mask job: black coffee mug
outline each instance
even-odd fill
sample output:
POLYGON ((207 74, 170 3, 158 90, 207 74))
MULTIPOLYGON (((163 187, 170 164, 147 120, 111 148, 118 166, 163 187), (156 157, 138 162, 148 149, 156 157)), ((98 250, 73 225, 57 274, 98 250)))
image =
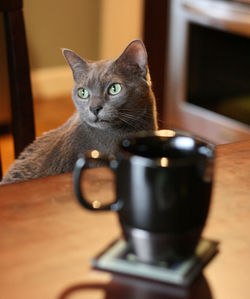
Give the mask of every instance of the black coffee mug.
POLYGON ((123 140, 120 145, 120 153, 115 157, 106 157, 97 151, 90 152, 77 161, 74 171, 74 186, 76 195, 80 203, 86 208, 94 211, 111 210, 118 212, 119 220, 125 237, 131 244, 132 248, 139 259, 145 262, 152 262, 160 260, 173 261, 184 259, 193 254, 199 240, 207 218, 210 203, 213 175, 214 149, 212 145, 199 138, 173 130, 161 130, 157 131, 141 133, 133 137, 123 140), (82 173, 87 166, 89 160, 103 161, 114 171, 116 179, 116 199, 114 203, 107 205, 91 204, 86 201, 80 187, 82 173))

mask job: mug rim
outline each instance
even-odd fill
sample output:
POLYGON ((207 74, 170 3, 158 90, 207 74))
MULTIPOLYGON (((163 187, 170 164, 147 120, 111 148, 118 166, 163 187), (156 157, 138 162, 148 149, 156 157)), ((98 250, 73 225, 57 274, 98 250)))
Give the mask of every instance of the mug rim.
POLYGON ((137 155, 131 155, 130 158, 131 161, 136 164, 141 165, 148 167, 158 167, 163 168, 180 167, 189 166, 198 162, 202 161, 207 161, 208 159, 204 156, 199 155, 191 157, 181 158, 176 159, 164 157, 160 158, 155 158, 145 157, 137 155))
POLYGON ((202 160, 211 161, 214 159, 215 152, 214 151, 214 145, 204 139, 182 131, 174 129, 163 129, 165 130, 147 131, 142 131, 135 135, 129 137, 125 139, 121 142, 120 147, 127 158, 130 158, 133 163, 151 167, 178 167, 190 165, 202 160), (195 142, 199 142, 198 146, 199 146, 200 151, 195 153, 190 156, 175 158, 168 157, 167 155, 163 155, 158 157, 149 157, 138 154, 128 150, 123 144, 132 140, 140 139, 146 137, 153 137, 155 136, 164 137, 172 139, 179 137, 185 137, 189 138, 195 142))

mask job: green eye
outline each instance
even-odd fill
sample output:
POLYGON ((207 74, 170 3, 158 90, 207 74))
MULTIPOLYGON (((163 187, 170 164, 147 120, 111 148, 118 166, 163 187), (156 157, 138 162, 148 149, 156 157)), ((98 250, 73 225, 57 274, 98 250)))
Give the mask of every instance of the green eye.
POLYGON ((79 88, 77 92, 78 96, 83 99, 87 99, 89 97, 89 93, 86 89, 82 88, 79 88))
POLYGON ((114 95, 118 94, 121 90, 121 84, 117 83, 112 84, 109 88, 108 91, 108 92, 110 95, 114 95))

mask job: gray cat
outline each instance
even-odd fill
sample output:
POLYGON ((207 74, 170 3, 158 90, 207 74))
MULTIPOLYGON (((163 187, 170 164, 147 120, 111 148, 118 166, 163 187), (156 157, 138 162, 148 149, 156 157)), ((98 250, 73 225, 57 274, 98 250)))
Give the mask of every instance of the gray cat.
POLYGON ((151 88, 151 83, 147 63, 147 53, 141 40, 132 41, 118 58, 104 61, 90 62, 83 59, 71 50, 63 49, 64 56, 72 70, 75 84, 72 93, 72 97, 77 110, 70 119, 61 126, 44 134, 26 148, 9 168, 1 184, 12 183, 62 173, 71 172, 78 157, 88 150, 96 149, 107 154, 111 154, 117 151, 119 141, 132 133, 144 130, 157 130, 156 109, 155 98, 151 88))

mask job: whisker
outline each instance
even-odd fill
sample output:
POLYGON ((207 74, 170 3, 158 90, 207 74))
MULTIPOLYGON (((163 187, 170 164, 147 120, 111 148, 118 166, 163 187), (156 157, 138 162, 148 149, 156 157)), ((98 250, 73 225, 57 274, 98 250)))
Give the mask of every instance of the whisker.
POLYGON ((144 124, 145 124, 145 121, 152 121, 153 119, 153 118, 151 114, 143 114, 141 115, 139 114, 136 116, 129 114, 122 113, 122 114, 124 117, 133 121, 140 122, 144 124))
MULTIPOLYGON (((150 112, 148 113, 143 114, 143 120, 152 120, 152 113, 150 112)), ((133 111, 130 111, 132 110, 121 108, 123 109, 118 110, 123 113, 124 112, 128 112, 128 114, 130 114, 133 118, 133 111)), ((165 121, 161 119, 158 116, 157 119, 158 124, 164 124, 165 122, 165 121)))
MULTIPOLYGON (((145 118, 140 117, 136 116, 136 117, 130 114, 124 113, 120 113, 119 118, 119 119, 130 127, 134 128, 137 131, 145 130, 145 118)), ((149 118, 152 119, 152 118, 153 117, 149 118)))
POLYGON ((137 127, 130 122, 120 116, 119 119, 129 127, 131 127, 136 130, 137 130, 137 127))

